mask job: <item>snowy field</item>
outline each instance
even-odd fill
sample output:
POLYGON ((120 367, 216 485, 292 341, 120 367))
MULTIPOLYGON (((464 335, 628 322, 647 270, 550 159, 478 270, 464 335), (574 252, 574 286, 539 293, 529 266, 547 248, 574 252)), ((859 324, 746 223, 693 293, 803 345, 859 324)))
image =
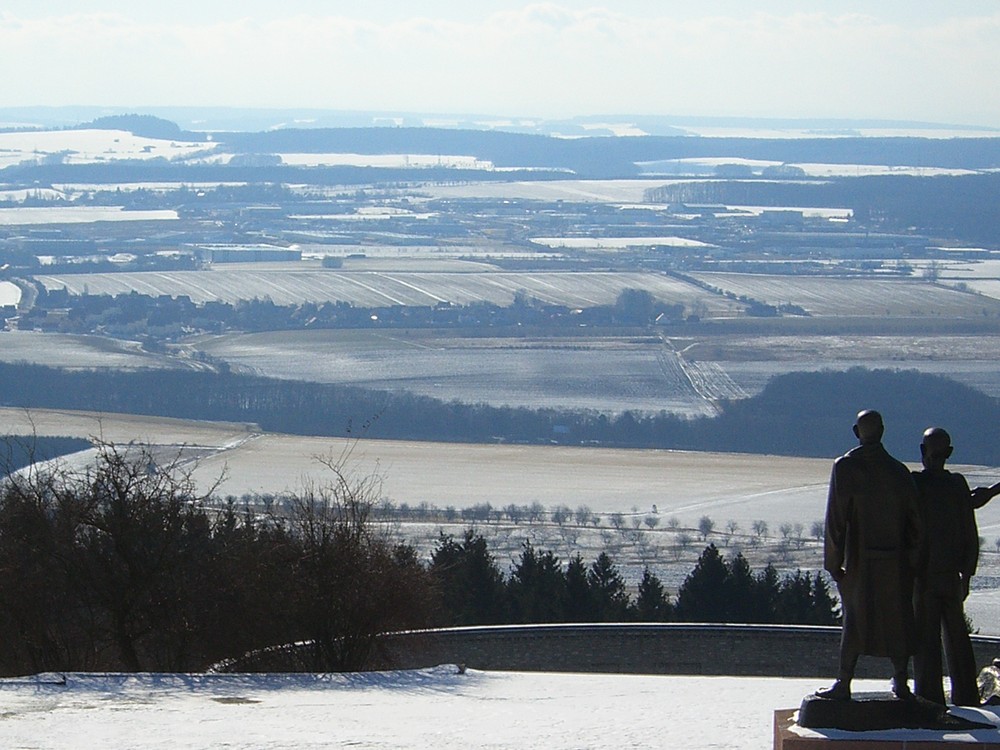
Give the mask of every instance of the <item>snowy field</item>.
POLYGON ((765 168, 790 167, 802 169, 804 176, 816 178, 891 175, 932 176, 948 175, 955 176, 975 174, 975 170, 937 167, 921 167, 896 165, 783 162, 735 157, 694 157, 686 158, 638 162, 643 174, 712 174, 717 168, 735 165, 748 168, 760 175, 765 168))
POLYGON ((22 292, 19 287, 11 282, 4 281, 0 283, 0 307, 7 306, 16 306, 20 301, 22 292))
MULTIPOLYGON (((0 680, 0 740, 5 748, 104 750, 185 750, 225 748, 236 750, 304 750, 354 746, 368 750, 494 750, 516 748, 555 750, 658 748, 673 750, 766 750, 772 747, 774 710, 797 708, 803 698, 825 683, 815 679, 485 672, 470 669, 461 675, 453 665, 411 671, 340 674, 181 675, 167 674, 66 674, 64 685, 44 683, 62 675, 0 680)), ((878 732, 880 738, 942 739, 941 731, 878 732)), ((999 741, 1000 731, 980 730, 963 736, 965 740, 999 741)), ((854 684, 858 691, 886 691, 887 683, 861 679, 854 684)), ((996 723, 1000 721, 992 711, 963 709, 962 715, 996 723)), ((851 734, 826 731, 824 735, 844 737, 851 734)))
POLYGON ((818 276, 801 276, 727 273, 723 272, 694 272, 691 277, 736 296, 744 296, 773 305, 788 303, 799 305, 815 316, 919 316, 972 317, 1000 314, 1000 305, 995 299, 915 279, 829 278, 818 276))
POLYGON ((639 236, 635 237, 537 237, 529 239, 533 243, 551 248, 621 250, 637 247, 667 247, 690 248, 707 248, 713 246, 703 242, 687 238, 675 236, 639 236))
POLYGON ((230 364, 233 368, 282 379, 347 384, 388 391, 404 391, 449 401, 542 408, 590 409, 604 413, 618 413, 629 409, 647 412, 665 411, 688 416, 715 415, 714 399, 746 397, 714 362, 693 363, 686 361, 655 338, 631 339, 607 337, 525 338, 470 338, 430 335, 409 331, 328 331, 321 330, 201 336, 188 342, 189 347, 230 364))
MULTIPOLYGON (((185 367, 185 363, 179 359, 144 351, 139 342, 91 335, 74 335, 15 330, 0 332, 0 362, 10 363, 25 362, 35 364, 73 369, 84 368, 141 369, 175 369, 185 367)), ((4 291, 0 283, 0 294, 4 291)))
POLYGON ((21 163, 48 160, 71 164, 97 163, 123 159, 165 159, 172 160, 185 159, 215 149, 215 143, 192 143, 142 137, 123 130, 78 129, 48 131, 25 131, 0 133, 0 168, 21 163))
POLYGON ((620 179, 616 180, 570 180, 468 183, 456 185, 433 184, 422 186, 420 192, 434 199, 445 198, 480 198, 578 202, 617 203, 642 203, 646 190, 660 187, 670 182, 662 179, 620 179))
POLYGON ((138 221, 169 221, 178 219, 177 211, 167 209, 145 210, 126 210, 120 206, 60 206, 58 207, 34 207, 0 208, 0 226, 46 225, 138 221))
POLYGON ((395 168, 423 168, 440 167, 466 169, 480 169, 491 170, 493 166, 492 162, 481 160, 474 156, 467 155, 403 154, 312 153, 294 153, 278 152, 285 165, 302 166, 345 166, 395 168))
POLYGON ((645 289, 659 299, 682 303, 689 309, 699 305, 705 317, 728 313, 732 306, 728 301, 686 282, 655 273, 631 272, 533 272, 475 271, 466 273, 378 272, 319 270, 306 266, 299 272, 283 266, 269 270, 218 267, 203 271, 96 273, 86 274, 35 275, 35 279, 49 290, 65 288, 71 294, 127 294, 134 291, 146 295, 188 296, 195 304, 218 300, 233 303, 242 300, 270 298, 277 305, 342 301, 364 307, 399 305, 433 306, 444 301, 460 305, 483 301, 503 306, 509 305, 520 290, 543 302, 574 307, 587 307, 612 304, 624 289, 645 289))
MULTIPOLYGON (((538 502, 549 510, 561 504, 574 510, 585 505, 604 520, 593 528, 479 523, 479 527, 502 562, 513 558, 525 539, 565 557, 578 550, 589 560, 610 542, 621 548, 612 552, 631 581, 648 562, 674 595, 705 543, 698 541, 675 558, 676 531, 669 530, 669 519, 677 518, 681 529, 693 530, 703 515, 715 520, 717 532, 710 538, 729 554, 732 539, 721 533, 733 520, 750 563, 757 569, 774 557, 781 525, 801 524, 807 536, 813 523, 823 518, 831 461, 823 459, 670 451, 502 445, 475 445, 341 439, 262 434, 253 425, 53 410, 30 410, 0 407, 0 433, 95 437, 121 444, 134 440, 153 445, 166 462, 176 458, 184 445, 183 467, 192 471, 196 484, 205 489, 220 481, 218 495, 295 492, 329 483, 330 472, 320 459, 342 459, 353 476, 380 476, 380 497, 415 509, 423 504, 460 509, 487 502, 494 508, 538 502), (643 530, 644 544, 623 543, 611 529, 609 514, 620 511, 629 522, 642 522, 655 508, 659 526, 643 530), (763 548, 749 547, 749 534, 756 520, 764 520, 771 530, 763 548)), ((977 511, 980 534, 984 539, 979 568, 966 609, 979 633, 1000 636, 1000 501, 977 511)), ((424 550, 443 530, 459 536, 469 522, 458 521, 447 529, 439 522, 407 522, 398 530, 403 538, 424 550)), ((783 567, 820 568, 819 546, 810 539, 783 567)), ((976 486, 992 484, 1000 477, 999 468, 955 465, 976 486)), ((94 457, 89 451, 65 458, 65 466, 82 470, 94 457)))

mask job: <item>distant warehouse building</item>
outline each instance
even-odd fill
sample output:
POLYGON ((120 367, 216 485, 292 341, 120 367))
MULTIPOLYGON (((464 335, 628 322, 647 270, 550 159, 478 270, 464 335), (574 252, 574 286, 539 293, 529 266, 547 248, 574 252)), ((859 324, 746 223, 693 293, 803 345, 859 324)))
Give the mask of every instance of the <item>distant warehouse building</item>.
POLYGON ((201 245, 194 248, 195 255, 201 262, 217 263, 281 262, 300 261, 302 257, 301 250, 296 248, 288 248, 265 245, 216 245, 201 245))

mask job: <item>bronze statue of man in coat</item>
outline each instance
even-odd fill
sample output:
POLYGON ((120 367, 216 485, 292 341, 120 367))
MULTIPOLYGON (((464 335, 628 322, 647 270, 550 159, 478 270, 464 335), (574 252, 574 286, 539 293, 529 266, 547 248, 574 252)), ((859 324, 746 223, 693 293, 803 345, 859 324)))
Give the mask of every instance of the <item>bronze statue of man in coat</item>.
POLYGON ((913 581, 922 543, 922 522, 915 485, 908 468, 887 452, 881 442, 884 429, 881 414, 870 409, 858 413, 854 429, 859 445, 835 461, 830 481, 826 518, 824 566, 837 583, 843 611, 843 621, 838 679, 833 686, 816 694, 833 700, 849 700, 856 663, 860 655, 887 656, 893 664, 892 691, 900 698, 912 698, 908 683, 908 659, 914 653, 917 637, 912 604, 913 581))

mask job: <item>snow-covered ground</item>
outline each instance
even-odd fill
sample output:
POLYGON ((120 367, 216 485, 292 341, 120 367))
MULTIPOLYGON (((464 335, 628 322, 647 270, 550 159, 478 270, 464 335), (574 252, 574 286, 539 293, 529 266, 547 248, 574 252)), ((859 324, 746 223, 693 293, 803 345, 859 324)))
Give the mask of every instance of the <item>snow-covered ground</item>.
MULTIPOLYGON (((168 749, 220 748, 266 750, 305 750, 336 747, 489 750, 496 748, 580 749, 587 748, 648 748, 765 750, 772 747, 774 710, 797 707, 823 681, 802 679, 488 672, 469 670, 463 675, 452 665, 402 672, 313 675, 262 674, 258 675, 66 674, 64 684, 51 684, 63 676, 0 680, 0 747, 39 750, 71 748, 168 749)), ((966 740, 1000 740, 1000 731, 983 730, 966 736, 966 740)), ((878 681, 856 681, 855 689, 885 691, 888 685, 878 681)), ((916 740, 943 736, 938 732, 905 732, 916 740)), ((991 711, 972 712, 981 720, 1000 721, 991 711)))

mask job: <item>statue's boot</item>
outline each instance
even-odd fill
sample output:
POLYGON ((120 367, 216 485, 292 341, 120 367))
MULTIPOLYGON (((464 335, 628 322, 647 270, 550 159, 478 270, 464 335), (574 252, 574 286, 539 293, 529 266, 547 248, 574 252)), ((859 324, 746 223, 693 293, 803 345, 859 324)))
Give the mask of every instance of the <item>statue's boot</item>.
POLYGON ((892 691, 898 700, 914 700, 914 696, 909 687, 906 673, 897 673, 892 680, 892 691))
POLYGON ((822 698, 839 701, 847 701, 851 700, 851 690, 849 681, 838 679, 834 683, 830 688, 816 690, 815 695, 822 698))

